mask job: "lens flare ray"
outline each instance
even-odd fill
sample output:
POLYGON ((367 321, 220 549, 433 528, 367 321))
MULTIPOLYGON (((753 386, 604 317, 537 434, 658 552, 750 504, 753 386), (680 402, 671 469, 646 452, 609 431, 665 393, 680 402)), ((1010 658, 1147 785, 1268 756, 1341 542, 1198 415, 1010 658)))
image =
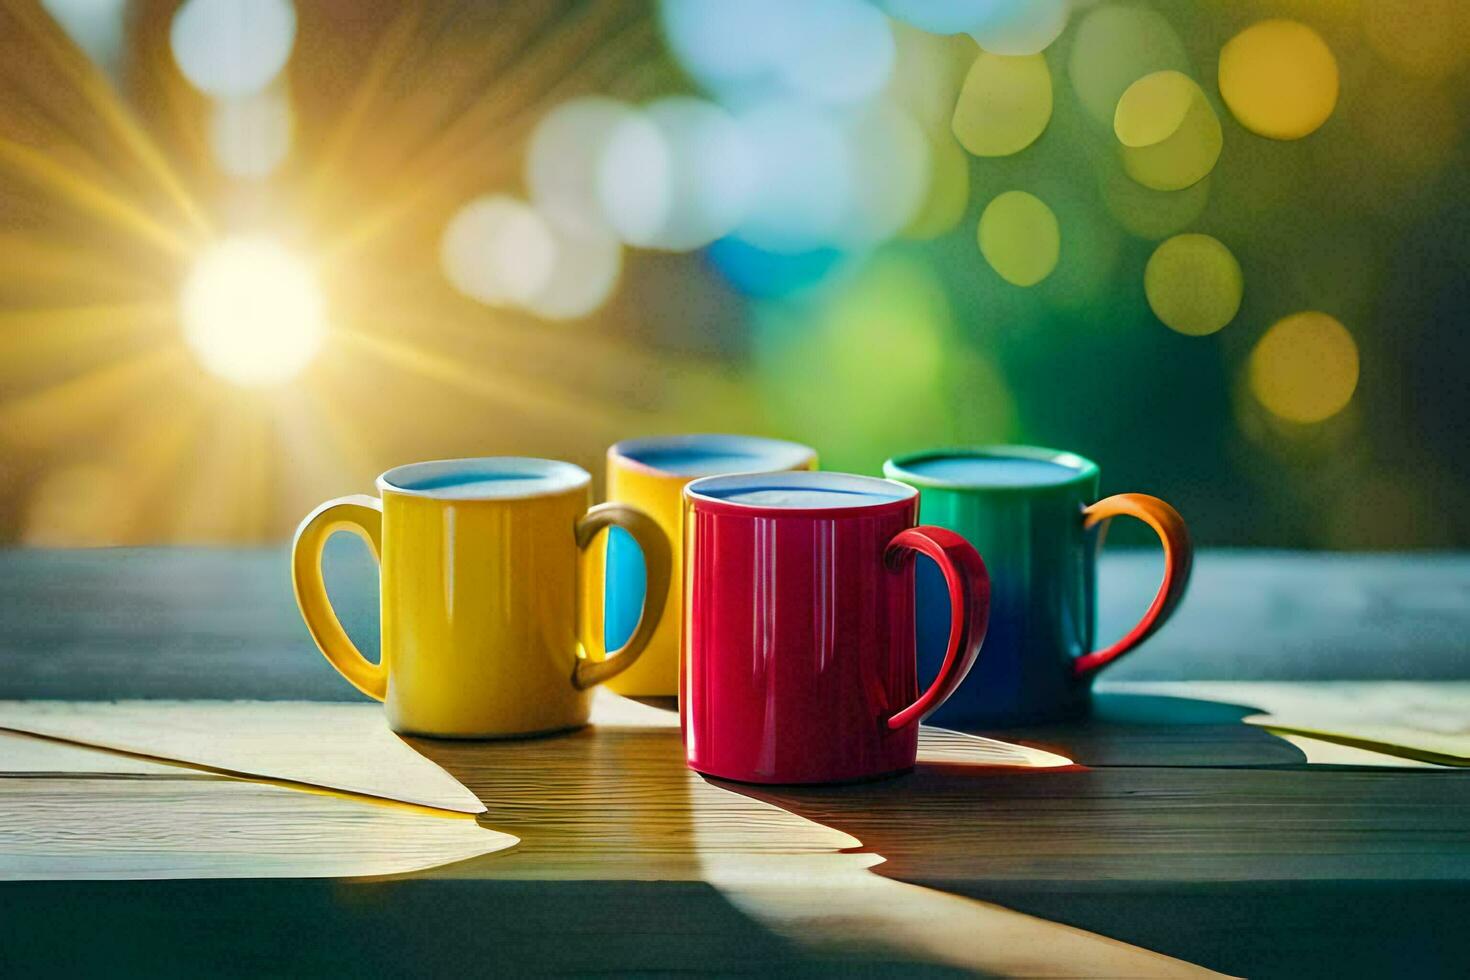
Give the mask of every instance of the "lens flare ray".
POLYGON ((85 54, 79 51, 39 7, 26 4, 6 5, 6 12, 17 21, 30 40, 57 66, 65 77, 83 96, 111 132, 157 182, 178 209, 180 214, 195 232, 202 235, 209 233, 211 226, 206 215, 145 129, 117 96, 110 81, 85 54))

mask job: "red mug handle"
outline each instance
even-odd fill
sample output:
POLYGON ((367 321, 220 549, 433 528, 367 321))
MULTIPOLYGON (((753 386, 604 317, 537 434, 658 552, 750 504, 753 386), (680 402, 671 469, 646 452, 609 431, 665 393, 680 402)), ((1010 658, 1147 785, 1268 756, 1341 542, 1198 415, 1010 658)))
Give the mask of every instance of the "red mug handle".
POLYGON ((1091 528, 1116 516, 1133 516, 1148 524, 1159 536, 1164 549, 1165 569, 1161 585, 1150 607, 1137 625, 1115 644, 1083 655, 1074 661, 1074 670, 1079 679, 1088 677, 1135 648, 1160 628, 1174 612, 1183 596, 1191 573, 1193 549, 1185 522, 1174 508, 1160 498, 1138 493, 1125 493, 1108 497, 1083 509, 1084 527, 1091 528))
POLYGON ((922 553, 935 560, 944 576, 952 608, 950 633, 944 661, 931 685, 915 702, 888 718, 886 723, 889 730, 898 730, 929 715, 954 693, 975 662, 987 631, 990 600, 990 581, 985 564, 973 546, 959 534, 940 527, 922 525, 899 532, 885 549, 885 564, 895 570, 914 560, 915 553, 922 553))

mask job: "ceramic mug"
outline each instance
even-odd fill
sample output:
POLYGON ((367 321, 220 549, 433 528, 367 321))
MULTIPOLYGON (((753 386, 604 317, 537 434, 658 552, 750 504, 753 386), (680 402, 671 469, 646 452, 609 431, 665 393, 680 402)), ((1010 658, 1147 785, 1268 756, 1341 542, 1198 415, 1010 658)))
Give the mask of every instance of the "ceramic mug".
POLYGON ((709 477, 685 487, 686 645, 680 704, 688 765, 708 775, 756 783, 853 782, 908 770, 915 764, 919 721, 949 698, 974 663, 986 630, 989 585, 985 565, 973 547, 952 531, 917 524, 918 495, 911 487, 876 478, 820 471, 709 477), (954 615, 942 663, 932 684, 920 695, 916 678, 914 635, 914 555, 927 554, 943 571, 954 615))
MULTIPOLYGON (((1183 596, 1191 570, 1192 550, 1184 520, 1168 503, 1146 494, 1125 493, 1098 500, 1099 470, 1095 463, 1074 454, 1030 447, 999 446, 925 452, 887 460, 884 474, 919 489, 921 519, 959 533, 985 554, 993 582, 990 629, 984 661, 934 718, 935 723, 955 729, 1030 723, 1077 716, 1089 709, 1092 681, 1100 670, 1135 648, 1165 623, 1183 596), (1164 580, 1143 619, 1117 643, 1095 650, 1096 558, 1106 521, 1121 514, 1136 517, 1150 526, 1162 540, 1165 557, 1164 580)), ((948 618, 942 579, 932 566, 918 571, 918 643, 921 672, 934 670, 942 653, 948 618)))
MULTIPOLYGON (((639 661, 608 684, 611 690, 631 696, 672 696, 677 695, 682 601, 681 520, 683 487, 697 477, 732 473, 814 469, 817 453, 809 447, 777 439, 721 434, 690 434, 631 439, 617 443, 607 451, 607 500, 633 505, 653 518, 673 543, 673 568, 664 615, 639 661)), ((616 528, 606 538, 604 561, 595 545, 591 559, 595 577, 588 597, 605 596, 600 608, 586 610, 600 649, 617 650, 632 637, 646 594, 646 575, 640 551, 630 536, 616 528)))
POLYGON ((591 687, 630 667, 646 648, 661 619, 669 574, 670 543, 650 517, 623 503, 591 507, 590 474, 570 463, 530 458, 498 457, 417 463, 390 469, 376 480, 380 498, 355 494, 319 506, 299 525, 293 546, 292 575, 298 606, 321 652, 358 690, 385 703, 391 728, 401 733, 462 738, 519 736, 573 728, 587 723, 591 687), (625 529, 643 550, 653 586, 632 637, 617 656, 597 662, 581 658, 577 616, 583 553, 599 530, 614 526, 625 529), (364 537, 379 560, 382 656, 378 665, 365 659, 347 636, 329 603, 320 568, 325 539, 342 529, 364 537))

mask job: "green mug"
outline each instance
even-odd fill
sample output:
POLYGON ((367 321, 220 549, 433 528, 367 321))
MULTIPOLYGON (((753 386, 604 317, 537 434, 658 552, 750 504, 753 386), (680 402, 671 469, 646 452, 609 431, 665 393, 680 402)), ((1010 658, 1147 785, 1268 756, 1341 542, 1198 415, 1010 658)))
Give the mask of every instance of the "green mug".
MULTIPOLYGON (((1096 464, 1075 454, 1022 446, 993 446, 923 452, 890 459, 883 465, 886 477, 914 486, 920 493, 919 521, 953 530, 966 538, 984 558, 992 579, 989 629, 978 661, 959 689, 928 721, 950 728, 979 728, 1037 722, 1077 716, 1090 707, 1092 681, 1100 670, 1140 644, 1167 621, 1183 596, 1191 569, 1192 549, 1184 521, 1170 505, 1153 496, 1129 492, 1098 500, 1099 470, 1096 464), (1096 556, 1107 520, 1120 514, 1139 518, 1155 530, 1163 544, 1166 562, 1163 582, 1146 615, 1120 642, 1095 650, 1096 556)), ((920 673, 935 671, 944 657, 949 627, 948 592, 936 566, 922 562, 916 578, 916 630, 920 673)))

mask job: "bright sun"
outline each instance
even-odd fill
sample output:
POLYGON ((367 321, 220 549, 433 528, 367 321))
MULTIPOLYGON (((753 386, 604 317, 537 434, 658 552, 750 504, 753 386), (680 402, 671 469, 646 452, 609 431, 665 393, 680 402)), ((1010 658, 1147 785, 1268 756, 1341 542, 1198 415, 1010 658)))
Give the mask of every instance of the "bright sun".
POLYGON ((263 386, 285 381, 301 372, 317 354, 326 333, 323 296, 309 266, 294 254, 268 238, 238 237, 223 240, 201 255, 190 271, 180 299, 185 340, 203 365, 213 373, 242 386, 263 386))

